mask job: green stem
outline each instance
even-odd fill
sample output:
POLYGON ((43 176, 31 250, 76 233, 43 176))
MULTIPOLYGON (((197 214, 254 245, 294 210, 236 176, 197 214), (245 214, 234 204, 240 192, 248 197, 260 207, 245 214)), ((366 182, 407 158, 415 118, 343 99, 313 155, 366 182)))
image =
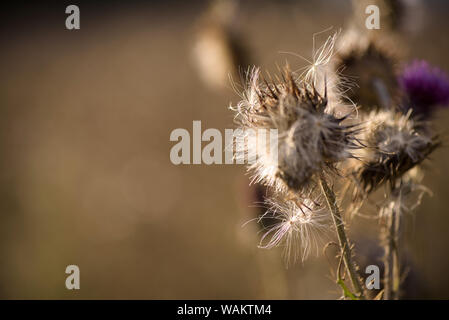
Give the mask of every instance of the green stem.
POLYGON ((351 281, 353 287, 356 293, 360 299, 365 299, 361 281, 356 271, 356 266, 352 259, 352 252, 350 244, 347 237, 344 224, 336 201, 336 197, 334 192, 328 185, 323 175, 320 175, 320 184, 322 191, 332 215, 333 223, 336 229, 343 260, 346 269, 351 281))

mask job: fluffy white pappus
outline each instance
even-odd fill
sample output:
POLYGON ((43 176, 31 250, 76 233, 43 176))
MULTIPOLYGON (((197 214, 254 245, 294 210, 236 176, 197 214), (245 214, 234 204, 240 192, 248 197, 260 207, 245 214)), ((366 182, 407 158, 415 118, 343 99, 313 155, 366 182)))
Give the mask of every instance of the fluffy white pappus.
POLYGON ((261 183, 274 188, 279 191, 287 191, 285 185, 281 182, 277 176, 278 168, 278 134, 276 129, 269 129, 263 128, 259 129, 251 128, 241 128, 233 131, 233 146, 229 146, 229 148, 233 147, 235 151, 234 155, 234 159, 237 164, 242 164, 247 163, 248 172, 252 172, 251 179, 251 184, 256 183, 261 183))
POLYGON ((377 161, 383 155, 397 155, 404 152, 413 162, 418 162, 423 156, 422 151, 430 144, 432 144, 432 136, 428 135, 426 131, 418 131, 420 124, 415 120, 410 117, 411 113, 404 114, 391 110, 383 111, 373 111, 368 115, 366 125, 364 132, 365 137, 364 141, 366 141, 368 146, 372 148, 370 156, 375 158, 368 159, 377 161))
POLYGON ((251 67, 253 68, 249 69, 246 78, 246 86, 241 94, 236 88, 234 88, 236 92, 240 97, 242 99, 237 103, 236 107, 231 106, 228 108, 236 113, 234 119, 239 119, 239 123, 243 121, 240 119, 246 119, 251 122, 252 121, 257 122, 256 118, 248 118, 249 114, 256 112, 257 106, 260 104, 259 91, 266 88, 260 84, 260 68, 256 67, 251 67))
POLYGON ((357 85, 354 79, 348 76, 343 76, 343 68, 335 67, 335 56, 339 54, 340 49, 339 45, 341 36, 341 30, 338 31, 327 37, 322 45, 316 49, 316 37, 321 34, 327 32, 332 28, 313 34, 313 50, 312 61, 298 55, 309 64, 305 67, 301 69, 305 70, 299 76, 300 81, 313 84, 317 88, 326 88, 328 97, 327 112, 335 115, 338 117, 350 117, 354 115, 357 110, 356 104, 348 97, 348 93, 357 85))
POLYGON ((359 153, 355 155, 361 160, 353 168, 364 192, 368 193, 376 189, 385 182, 389 182, 391 188, 395 188, 396 182, 410 170, 418 165, 428 157, 440 144, 438 136, 432 135, 430 130, 426 124, 411 117, 411 111, 406 114, 392 110, 386 110, 382 111, 373 111, 364 117, 364 127, 360 134, 359 138, 366 148, 360 149, 359 153))
POLYGON ((316 36, 329 30, 324 30, 324 31, 314 34, 313 39, 313 54, 312 61, 305 59, 309 64, 305 69, 304 74, 299 75, 301 76, 304 75, 304 81, 312 84, 316 87, 323 87, 324 85, 328 85, 328 80, 330 72, 329 65, 334 54, 336 44, 339 32, 337 32, 327 38, 323 45, 322 45, 317 49, 315 49, 316 36))
POLYGON ((326 236, 332 229, 331 225, 330 214, 326 209, 317 202, 309 199, 295 200, 288 200, 270 199, 266 201, 269 210, 261 217, 271 218, 277 221, 270 226, 261 239, 259 248, 270 249, 276 247, 284 247, 284 257, 287 264, 294 263, 300 259, 303 261, 312 253, 318 254, 326 236))
POLYGON ((328 101, 326 91, 323 96, 316 91, 312 85, 300 85, 295 79, 291 72, 287 69, 278 84, 270 83, 259 80, 260 74, 258 69, 254 69, 249 79, 249 86, 243 95, 243 99, 233 109, 236 113, 236 120, 245 136, 241 139, 248 139, 247 131, 265 129, 276 130, 277 134, 274 138, 270 131, 269 147, 263 145, 267 140, 260 143, 260 139, 249 139, 241 156, 255 155, 255 161, 249 166, 249 170, 254 172, 253 181, 263 183, 282 191, 289 189, 297 191, 313 182, 312 178, 316 173, 352 156, 352 149, 357 147, 353 135, 357 129, 342 124, 343 119, 327 113, 326 109, 328 101))

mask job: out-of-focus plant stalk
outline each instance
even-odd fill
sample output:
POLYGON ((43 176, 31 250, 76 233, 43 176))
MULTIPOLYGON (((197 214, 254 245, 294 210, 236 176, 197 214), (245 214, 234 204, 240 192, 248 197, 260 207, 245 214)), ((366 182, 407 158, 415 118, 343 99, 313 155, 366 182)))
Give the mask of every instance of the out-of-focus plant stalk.
POLYGON ((327 204, 332 215, 333 223, 336 229, 339 242, 339 244, 345 267, 349 276, 354 289, 357 295, 361 299, 365 299, 364 290, 363 290, 360 278, 357 273, 356 269, 356 265, 352 259, 352 252, 350 244, 347 237, 344 224, 336 201, 336 197, 334 192, 328 185, 324 176, 322 174, 320 177, 320 185, 324 196, 325 196, 327 204))
MULTIPOLYGON (((383 296, 385 300, 395 300, 399 298, 400 277, 399 260, 399 256, 398 252, 399 248, 399 233, 401 213, 401 195, 400 185, 397 191, 400 194, 394 198, 393 202, 390 203, 391 207, 386 211, 385 224, 383 231, 384 245, 384 250, 385 254, 384 259, 384 264, 385 268, 384 272, 384 292, 383 296)), ((379 79, 373 79, 375 89, 380 102, 383 108, 389 108, 391 98, 389 96, 385 86, 384 82, 379 79)), ((392 194, 396 191, 392 190, 392 194)))
POLYGON ((400 203, 398 205, 397 201, 400 201, 400 197, 396 199, 387 214, 384 232, 385 269, 384 280, 384 300, 397 300, 399 297, 400 281, 399 248, 399 232, 401 220, 400 203))

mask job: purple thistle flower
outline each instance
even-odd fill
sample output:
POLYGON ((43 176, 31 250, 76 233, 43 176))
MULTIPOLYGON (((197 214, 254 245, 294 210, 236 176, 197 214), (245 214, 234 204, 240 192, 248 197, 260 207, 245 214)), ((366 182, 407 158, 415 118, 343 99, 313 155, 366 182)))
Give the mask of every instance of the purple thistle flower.
POLYGON ((426 61, 422 60, 416 60, 404 67, 404 68, 398 78, 399 83, 406 94, 408 99, 406 103, 405 107, 413 109, 416 114, 427 116, 431 114, 437 107, 444 106, 448 106, 449 102, 449 77, 445 72, 438 68, 431 65, 426 61))

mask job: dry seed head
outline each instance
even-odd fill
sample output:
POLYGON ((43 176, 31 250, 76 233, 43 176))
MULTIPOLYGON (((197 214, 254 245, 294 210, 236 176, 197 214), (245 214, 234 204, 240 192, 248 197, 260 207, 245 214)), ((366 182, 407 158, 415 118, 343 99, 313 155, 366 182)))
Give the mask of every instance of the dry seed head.
POLYGON ((374 190, 384 182, 388 182, 393 189, 397 179, 413 168, 427 158, 440 144, 438 137, 431 134, 425 123, 420 122, 411 118, 410 113, 404 114, 390 110, 388 111, 372 111, 369 115, 364 116, 365 126, 360 135, 361 142, 367 146, 361 150, 357 156, 361 159, 356 168, 356 176, 364 192, 368 193, 374 190))
POLYGON ((277 159, 273 159, 271 155, 264 152, 254 151, 256 144, 247 144, 247 153, 257 154, 257 161, 248 168, 255 172, 254 180, 275 187, 280 191, 291 190, 297 191, 306 187, 314 185, 314 179, 317 173, 334 167, 336 163, 351 157, 353 149, 357 148, 354 137, 356 130, 353 126, 347 126, 342 123, 345 118, 338 118, 326 111, 327 102, 326 89, 324 95, 320 95, 314 87, 303 82, 299 85, 293 74, 286 68, 278 83, 261 81, 258 69, 253 70, 244 98, 234 109, 237 113, 235 118, 244 132, 250 129, 276 129, 278 133, 278 148, 277 159))
POLYGON ((348 90, 342 98, 348 101, 363 106, 360 111, 365 112, 382 107, 390 107, 387 105, 392 101, 384 101, 379 93, 380 90, 384 90, 388 100, 396 99, 398 87, 395 71, 396 60, 395 56, 377 41, 366 39, 359 41, 355 41, 360 36, 348 33, 347 37, 342 39, 342 42, 347 41, 349 43, 342 45, 336 56, 335 67, 342 82, 349 83, 353 83, 350 90, 348 90), (353 37, 356 39, 347 39, 353 37))

